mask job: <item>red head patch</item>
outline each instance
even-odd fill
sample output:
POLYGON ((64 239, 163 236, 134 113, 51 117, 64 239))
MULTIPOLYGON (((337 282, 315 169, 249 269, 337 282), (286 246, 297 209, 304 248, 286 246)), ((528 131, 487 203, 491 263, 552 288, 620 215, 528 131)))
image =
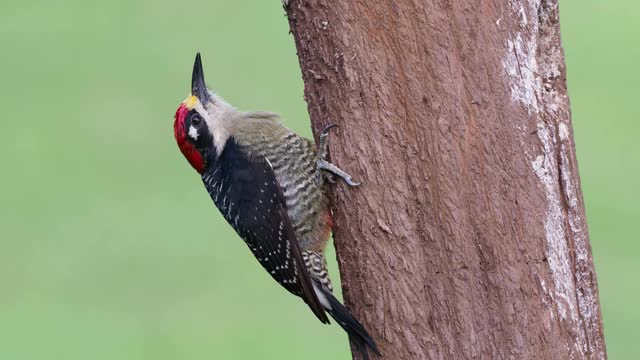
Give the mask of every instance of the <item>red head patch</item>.
POLYGON ((191 165, 198 173, 202 173, 204 170, 204 160, 202 156, 188 137, 185 127, 185 122, 189 112, 187 106, 183 103, 178 108, 175 115, 174 128, 174 136, 181 151, 191 165))

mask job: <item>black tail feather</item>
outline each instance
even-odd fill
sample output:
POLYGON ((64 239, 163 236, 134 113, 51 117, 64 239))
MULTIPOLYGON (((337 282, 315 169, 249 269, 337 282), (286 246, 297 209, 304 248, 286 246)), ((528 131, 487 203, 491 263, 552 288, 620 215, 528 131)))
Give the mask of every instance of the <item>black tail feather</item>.
MULTIPOLYGON (((357 347, 359 352, 361 353, 362 357, 363 360, 370 360, 367 349, 367 345, 366 341, 362 338, 361 337, 349 336, 349 339, 355 343, 357 347)), ((376 354, 380 355, 379 353, 376 354)))
POLYGON ((369 360, 367 349, 367 345, 376 355, 381 356, 381 354, 377 346, 374 341, 360 322, 356 319, 350 313, 329 291, 323 289, 321 290, 326 297, 332 309, 325 309, 348 334, 350 339, 355 343, 362 354, 364 360, 369 360))

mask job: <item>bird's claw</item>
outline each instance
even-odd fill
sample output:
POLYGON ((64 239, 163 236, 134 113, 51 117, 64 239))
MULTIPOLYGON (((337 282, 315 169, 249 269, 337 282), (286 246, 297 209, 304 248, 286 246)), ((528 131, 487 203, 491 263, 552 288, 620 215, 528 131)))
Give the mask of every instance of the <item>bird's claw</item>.
POLYGON ((318 148, 316 171, 326 170, 326 179, 331 183, 336 183, 335 176, 342 178, 347 184, 354 187, 360 185, 360 183, 353 181, 351 176, 334 165, 325 160, 328 150, 327 141, 328 135, 330 130, 339 126, 335 124, 326 125, 321 132, 318 148))
POLYGON ((328 134, 331 129, 339 127, 338 125, 334 124, 328 124, 330 125, 326 125, 321 132, 321 136, 325 136, 328 135, 328 134))
POLYGON ((360 182, 354 182, 350 177, 343 180, 350 186, 355 187, 362 185, 361 184, 360 182))

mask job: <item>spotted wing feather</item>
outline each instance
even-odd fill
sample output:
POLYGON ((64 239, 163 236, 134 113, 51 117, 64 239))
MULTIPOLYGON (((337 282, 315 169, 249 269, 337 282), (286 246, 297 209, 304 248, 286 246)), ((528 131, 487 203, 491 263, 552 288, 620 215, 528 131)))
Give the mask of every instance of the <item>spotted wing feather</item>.
POLYGON ((292 225, 287 213, 285 199, 281 188, 277 181, 270 163, 264 157, 250 156, 230 138, 215 165, 202 175, 205 186, 215 204, 229 223, 245 242, 263 267, 275 280, 290 292, 302 298, 322 322, 328 323, 328 318, 319 302, 303 260, 292 225))

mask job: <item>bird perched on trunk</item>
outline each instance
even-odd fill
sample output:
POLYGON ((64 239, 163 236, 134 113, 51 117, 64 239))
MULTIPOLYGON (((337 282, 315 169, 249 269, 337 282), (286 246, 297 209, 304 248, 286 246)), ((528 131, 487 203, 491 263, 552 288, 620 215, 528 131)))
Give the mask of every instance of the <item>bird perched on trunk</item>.
POLYGON ((174 134, 180 150, 194 169, 201 175, 205 188, 224 217, 240 236, 266 271, 289 292, 302 298, 322 323, 329 323, 325 311, 332 316, 357 345, 364 359, 368 359, 367 347, 379 355, 377 346, 366 330, 333 295, 331 282, 327 272, 324 252, 333 225, 328 196, 328 184, 337 176, 353 187, 358 185, 348 174, 326 160, 328 132, 334 125, 328 126, 322 131, 317 149, 312 141, 299 136, 280 124, 277 115, 267 112, 245 112, 237 110, 206 87, 200 55, 197 54, 193 68, 191 94, 179 107, 175 115, 174 134))

